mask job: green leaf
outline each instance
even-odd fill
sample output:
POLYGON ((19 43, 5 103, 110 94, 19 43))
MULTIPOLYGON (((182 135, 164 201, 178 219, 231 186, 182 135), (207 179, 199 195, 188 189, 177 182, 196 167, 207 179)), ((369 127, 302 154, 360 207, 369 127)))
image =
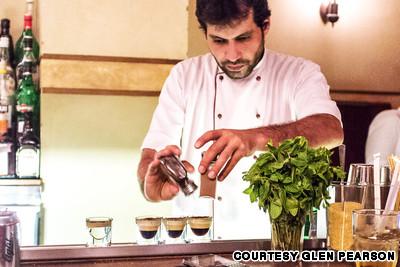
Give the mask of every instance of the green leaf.
POLYGON ((287 197, 285 206, 286 208, 292 216, 296 216, 298 212, 299 208, 299 204, 297 200, 293 198, 288 198, 287 197))
POLYGON ((250 194, 250 199, 251 203, 255 202, 257 198, 257 196, 255 192, 253 190, 250 194))
POLYGON ((251 194, 251 193, 253 190, 251 186, 247 188, 242 192, 245 194, 251 194))
POLYGON ((282 205, 279 199, 276 199, 275 201, 271 203, 270 208, 270 216, 272 220, 274 220, 278 218, 281 214, 282 212, 282 205))
POLYGON ((290 185, 286 185, 284 186, 284 190, 286 190, 288 192, 292 193, 296 193, 300 192, 300 187, 296 185, 292 184, 288 184, 290 185))

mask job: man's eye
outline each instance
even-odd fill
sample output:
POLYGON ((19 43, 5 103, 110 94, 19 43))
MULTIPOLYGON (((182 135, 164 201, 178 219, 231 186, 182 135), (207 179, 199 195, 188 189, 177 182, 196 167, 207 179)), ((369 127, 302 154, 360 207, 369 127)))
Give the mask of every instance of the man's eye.
POLYGON ((214 41, 213 39, 214 43, 218 44, 222 44, 226 43, 226 40, 220 39, 214 39, 214 41))
POLYGON ((236 40, 240 42, 243 42, 248 40, 251 38, 248 36, 241 36, 243 37, 238 37, 236 40))

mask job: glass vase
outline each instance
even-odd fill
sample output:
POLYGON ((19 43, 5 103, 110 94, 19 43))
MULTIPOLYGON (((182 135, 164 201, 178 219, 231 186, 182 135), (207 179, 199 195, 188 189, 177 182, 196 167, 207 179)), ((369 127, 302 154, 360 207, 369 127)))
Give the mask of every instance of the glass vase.
POLYGON ((294 216, 282 214, 279 218, 271 221, 272 232, 271 235, 271 250, 293 250, 302 251, 303 247, 303 242, 304 226, 305 222, 306 214, 298 214, 298 216, 294 216))

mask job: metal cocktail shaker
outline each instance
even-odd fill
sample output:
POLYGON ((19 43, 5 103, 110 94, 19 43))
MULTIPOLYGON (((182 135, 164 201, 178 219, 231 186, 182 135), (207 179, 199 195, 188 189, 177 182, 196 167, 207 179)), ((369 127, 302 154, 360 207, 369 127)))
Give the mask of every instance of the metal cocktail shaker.
POLYGON ((170 156, 168 156, 160 158, 161 166, 162 171, 174 182, 179 186, 185 195, 186 196, 190 195, 197 189, 197 185, 191 180, 187 177, 187 172, 182 162, 174 155, 170 156))
POLYGON ((5 267, 16 267, 20 266, 20 251, 18 237, 18 226, 19 220, 15 212, 11 211, 0 211, 0 266, 5 267))

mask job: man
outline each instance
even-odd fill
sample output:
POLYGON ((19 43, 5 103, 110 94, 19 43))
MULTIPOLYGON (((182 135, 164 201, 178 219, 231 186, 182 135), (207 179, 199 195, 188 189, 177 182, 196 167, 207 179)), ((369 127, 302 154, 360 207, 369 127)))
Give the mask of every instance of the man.
POLYGON ((370 124, 366 143, 365 158, 367 163, 373 163, 373 154, 380 153, 381 159, 383 164, 388 164, 388 157, 393 154, 399 156, 400 154, 400 107, 396 109, 385 110, 376 115, 376 116, 370 124))
POLYGON ((251 156, 254 152, 265 150, 265 145, 270 141, 277 145, 282 140, 301 135, 306 137, 312 146, 326 146, 331 148, 340 144, 343 138, 339 109, 329 96, 329 88, 317 65, 305 60, 275 53, 264 48, 264 38, 269 29, 269 12, 267 0, 197 0, 196 15, 203 30, 211 53, 183 61, 173 68, 162 89, 158 105, 154 114, 150 128, 142 147, 142 155, 138 170, 138 178, 143 190, 144 196, 150 201, 174 200, 174 215, 214 215, 214 237, 218 239, 262 238, 268 237, 268 219, 256 204, 252 205, 247 195, 242 193, 247 186, 242 180, 242 172, 247 170, 255 160, 251 156), (200 199, 198 193, 185 198, 177 186, 169 181, 161 172, 159 157, 172 154, 179 155, 190 172, 198 171, 191 177, 199 185, 199 173, 207 171, 211 161, 218 158, 208 173, 209 179, 218 179, 216 200, 200 199), (201 152, 205 152, 202 159, 201 152))

